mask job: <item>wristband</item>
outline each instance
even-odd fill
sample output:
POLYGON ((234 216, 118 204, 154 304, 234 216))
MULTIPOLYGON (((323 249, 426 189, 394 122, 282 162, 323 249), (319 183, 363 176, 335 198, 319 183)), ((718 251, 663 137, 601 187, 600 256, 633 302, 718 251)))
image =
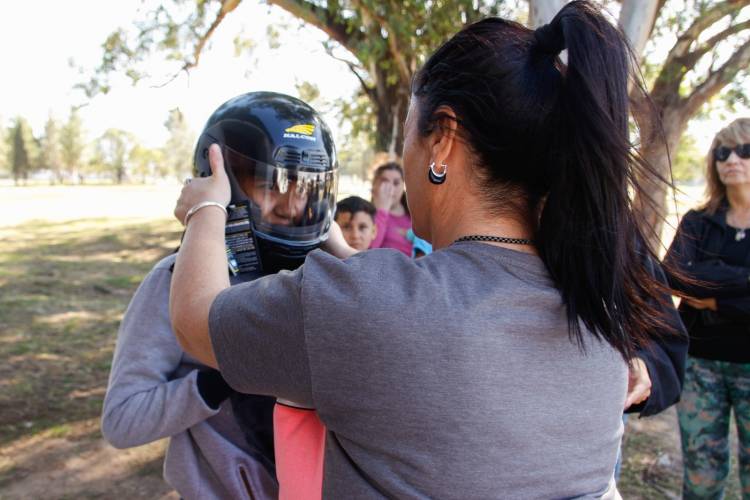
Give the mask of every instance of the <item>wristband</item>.
POLYGON ((226 218, 228 217, 228 213, 224 205, 218 202, 212 201, 204 201, 193 206, 189 209, 185 216, 183 225, 186 227, 191 216, 193 215, 201 209, 206 207, 213 206, 220 208, 224 213, 226 218))

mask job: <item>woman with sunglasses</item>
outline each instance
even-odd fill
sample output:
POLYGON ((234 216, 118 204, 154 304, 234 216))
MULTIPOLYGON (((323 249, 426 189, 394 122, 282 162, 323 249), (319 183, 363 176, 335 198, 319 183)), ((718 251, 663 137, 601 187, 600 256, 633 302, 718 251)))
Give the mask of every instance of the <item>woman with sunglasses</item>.
POLYGON ((170 307, 176 335, 186 350, 220 371, 234 389, 293 400, 314 408, 327 428, 323 498, 619 498, 613 476, 628 390, 628 365, 641 347, 648 347, 676 312, 654 274, 631 203, 630 182, 647 167, 632 154, 628 128, 630 59, 624 38, 592 2, 569 2, 548 25, 535 30, 496 17, 468 25, 435 51, 415 77, 404 132, 404 175, 415 234, 434 244, 435 252, 416 260, 392 248, 351 255, 342 239, 329 237, 326 253, 314 250, 299 269, 228 288, 223 241, 224 213, 208 200, 222 205, 230 197, 220 149, 211 147, 212 175, 185 186, 174 213, 179 219, 192 207, 207 206, 192 215, 176 262, 170 307), (567 48, 567 65, 557 56, 567 48))
POLYGON ((682 274, 671 278, 673 285, 687 295, 680 304, 680 312, 690 335, 689 355, 682 398, 678 408, 684 466, 683 498, 721 498, 730 468, 729 437, 730 414, 734 410, 739 438, 739 470, 744 498, 750 494, 750 117, 734 121, 715 135, 707 160, 707 202, 699 210, 692 210, 683 217, 665 260, 682 274))

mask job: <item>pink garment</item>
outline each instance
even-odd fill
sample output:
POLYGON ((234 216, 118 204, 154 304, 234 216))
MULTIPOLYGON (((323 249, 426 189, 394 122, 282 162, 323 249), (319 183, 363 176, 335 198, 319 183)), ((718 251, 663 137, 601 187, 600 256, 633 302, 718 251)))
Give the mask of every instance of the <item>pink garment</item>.
POLYGON ((297 408, 278 403, 274 407, 274 436, 276 471, 279 485, 279 500, 321 500, 322 496, 323 468, 326 430, 314 409, 297 408))
POLYGON ((392 248, 400 251, 410 257, 412 256, 412 244, 406 237, 407 232, 411 227, 411 220, 409 215, 394 216, 387 211, 378 209, 376 213, 375 222, 377 229, 377 233, 375 238, 371 243, 370 248, 392 248))

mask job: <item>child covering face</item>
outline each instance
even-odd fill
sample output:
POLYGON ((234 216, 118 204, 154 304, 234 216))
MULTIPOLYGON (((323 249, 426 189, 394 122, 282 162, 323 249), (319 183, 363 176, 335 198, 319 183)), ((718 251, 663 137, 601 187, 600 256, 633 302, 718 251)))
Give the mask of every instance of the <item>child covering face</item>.
POLYGON ((375 222, 377 229, 376 236, 371 244, 371 248, 392 248, 400 251, 408 256, 412 256, 412 243, 407 239, 406 235, 412 224, 406 200, 404 189, 404 175, 402 167, 397 162, 389 162, 379 166, 375 171, 372 188, 372 202, 376 209, 375 222))
POLYGON ((341 228, 346 241, 350 246, 359 251, 367 250, 377 235, 377 228, 375 224, 375 219, 376 209, 371 203, 358 196, 352 196, 338 202, 335 219, 341 228))

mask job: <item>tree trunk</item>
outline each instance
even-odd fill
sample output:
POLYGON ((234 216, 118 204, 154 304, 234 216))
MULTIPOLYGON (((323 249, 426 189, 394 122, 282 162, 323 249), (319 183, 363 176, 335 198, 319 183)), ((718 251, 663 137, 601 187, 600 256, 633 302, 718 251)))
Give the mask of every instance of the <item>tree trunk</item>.
POLYGON ((527 25, 533 29, 537 28, 551 21, 552 19, 567 2, 567 0, 529 0, 529 17, 527 25))
POLYGON ((376 142, 375 147, 376 151, 387 152, 391 155, 401 156, 403 145, 403 124, 405 120, 408 109, 408 97, 404 97, 401 93, 389 92, 389 94, 378 100, 373 103, 377 113, 376 122, 376 142))
POLYGON ((638 181, 642 190, 636 196, 635 205, 640 217, 643 231, 652 250, 657 253, 669 242, 662 242, 661 237, 665 219, 669 213, 667 209, 667 197, 668 185, 666 181, 671 182, 671 161, 676 153, 680 138, 686 129, 689 118, 679 106, 664 107, 661 116, 661 131, 653 122, 641 127, 642 138, 641 155, 655 171, 655 175, 642 176, 638 181))
POLYGON ((640 61, 642 54, 653 28, 656 16, 660 6, 660 0, 623 0, 618 22, 620 27, 627 37, 632 49, 635 58, 640 61))

